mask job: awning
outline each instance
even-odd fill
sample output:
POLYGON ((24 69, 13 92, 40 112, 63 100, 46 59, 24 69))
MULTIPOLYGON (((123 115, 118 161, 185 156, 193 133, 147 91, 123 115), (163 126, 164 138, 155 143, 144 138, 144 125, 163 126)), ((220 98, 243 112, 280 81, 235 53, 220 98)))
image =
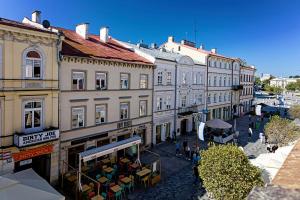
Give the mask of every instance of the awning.
POLYGON ((106 145, 92 149, 82 152, 79 154, 82 159, 84 162, 92 160, 105 155, 110 154, 117 151, 136 145, 141 143, 141 137, 137 136, 133 136, 133 137, 117 142, 116 142, 106 145))
POLYGON ((205 125, 212 128, 221 129, 228 129, 232 127, 232 125, 222 120, 218 119, 215 119, 207 121, 205 125))

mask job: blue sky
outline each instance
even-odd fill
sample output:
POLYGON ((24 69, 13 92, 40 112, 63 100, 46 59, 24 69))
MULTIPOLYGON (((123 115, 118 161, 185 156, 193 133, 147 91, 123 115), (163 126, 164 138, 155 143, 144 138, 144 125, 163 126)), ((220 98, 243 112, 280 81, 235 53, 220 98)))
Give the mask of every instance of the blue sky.
POLYGON ((19 20, 26 16, 30 17, 32 10, 42 10, 42 19, 48 19, 54 25, 74 29, 77 23, 90 22, 90 32, 98 34, 100 26, 109 26, 111 36, 126 41, 137 42, 141 40, 149 44, 153 42, 160 44, 166 41, 169 35, 173 35, 177 41, 184 39, 195 40, 195 24, 197 29, 196 40, 198 47, 202 42, 207 49, 217 48, 219 53, 230 56, 246 59, 248 63, 254 65, 258 68, 258 72, 271 73, 278 76, 284 76, 300 74, 300 0, 180 0, 153 0, 149 1, 137 0, 100 0, 96 1, 56 0, 0 0, 0 17, 19 20))

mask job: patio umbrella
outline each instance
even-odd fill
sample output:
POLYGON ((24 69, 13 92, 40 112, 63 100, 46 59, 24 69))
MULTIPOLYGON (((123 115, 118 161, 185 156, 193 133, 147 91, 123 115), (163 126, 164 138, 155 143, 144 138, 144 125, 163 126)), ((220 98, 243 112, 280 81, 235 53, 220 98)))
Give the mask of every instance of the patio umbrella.
POLYGON ((214 120, 210 120, 206 122, 206 126, 213 128, 220 129, 229 129, 233 126, 232 125, 222 120, 218 119, 212 119, 214 120))

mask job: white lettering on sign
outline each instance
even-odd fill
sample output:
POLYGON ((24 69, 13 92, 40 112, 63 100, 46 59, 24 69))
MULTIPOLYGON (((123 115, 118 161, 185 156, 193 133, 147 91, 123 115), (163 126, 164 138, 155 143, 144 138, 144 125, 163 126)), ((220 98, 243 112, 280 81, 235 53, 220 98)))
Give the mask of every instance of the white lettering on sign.
POLYGON ((57 139, 59 138, 59 130, 54 130, 50 131, 47 131, 38 133, 22 135, 15 135, 15 145, 19 147, 21 147, 31 145, 33 144, 45 142, 57 139))

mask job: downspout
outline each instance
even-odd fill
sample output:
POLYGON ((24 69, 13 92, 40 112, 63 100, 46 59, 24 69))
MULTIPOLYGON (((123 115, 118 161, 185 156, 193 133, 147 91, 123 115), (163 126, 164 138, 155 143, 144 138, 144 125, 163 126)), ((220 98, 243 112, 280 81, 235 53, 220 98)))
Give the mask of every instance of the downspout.
POLYGON ((231 90, 230 88, 231 92, 231 109, 230 108, 231 115, 231 119, 233 119, 233 105, 232 104, 233 104, 232 100, 233 96, 233 92, 232 88, 233 84, 233 65, 234 61, 232 61, 231 64, 232 64, 232 68, 231 81, 231 90))
MULTIPOLYGON (((208 66, 209 68, 208 64, 209 66, 208 62, 209 63, 208 61, 211 56, 209 55, 207 56, 206 65, 206 88, 205 95, 206 93, 205 98, 205 110, 209 111, 208 110, 208 104, 207 100, 208 96, 208 66)), ((205 119, 205 121, 207 121, 207 117, 209 113, 208 113, 204 116, 206 116, 205 119)))
POLYGON ((154 120, 153 111, 155 107, 154 104, 154 80, 155 76, 154 75, 154 71, 156 67, 155 64, 152 69, 152 110, 151 108, 152 112, 152 116, 151 129, 152 129, 151 132, 151 144, 152 148, 154 144, 153 143, 153 136, 154 129, 153 125, 154 126, 153 122, 154 120))
POLYGON ((175 67, 175 93, 174 102, 175 100, 174 105, 174 138, 173 138, 174 140, 177 136, 177 84, 178 76, 177 78, 178 71, 177 73, 178 67, 176 62, 175 67))

